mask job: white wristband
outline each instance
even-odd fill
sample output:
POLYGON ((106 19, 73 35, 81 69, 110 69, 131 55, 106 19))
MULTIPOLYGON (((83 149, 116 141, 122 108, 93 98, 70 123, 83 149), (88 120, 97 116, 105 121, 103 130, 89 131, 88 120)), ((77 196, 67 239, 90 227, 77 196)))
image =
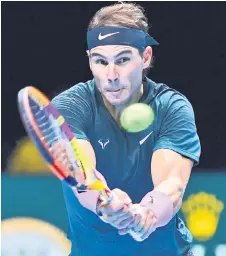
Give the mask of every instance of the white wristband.
POLYGON ((146 194, 141 201, 140 205, 144 206, 148 208, 153 212, 157 219, 156 227, 159 227, 164 226, 169 223, 169 222, 173 217, 173 203, 171 199, 165 194, 161 192, 157 191, 151 191, 146 194))

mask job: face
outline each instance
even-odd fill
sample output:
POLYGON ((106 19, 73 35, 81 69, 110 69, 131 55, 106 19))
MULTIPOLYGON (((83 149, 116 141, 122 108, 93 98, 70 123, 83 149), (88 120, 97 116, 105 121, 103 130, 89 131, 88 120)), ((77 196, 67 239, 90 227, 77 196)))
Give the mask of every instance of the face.
POLYGON ((110 104, 116 106, 126 104, 140 88, 142 83, 142 75, 143 69, 147 68, 148 64, 146 64, 137 49, 127 46, 122 46, 109 45, 105 46, 99 46, 92 49, 88 52, 89 56, 90 66, 92 72, 97 86, 102 95, 110 104))

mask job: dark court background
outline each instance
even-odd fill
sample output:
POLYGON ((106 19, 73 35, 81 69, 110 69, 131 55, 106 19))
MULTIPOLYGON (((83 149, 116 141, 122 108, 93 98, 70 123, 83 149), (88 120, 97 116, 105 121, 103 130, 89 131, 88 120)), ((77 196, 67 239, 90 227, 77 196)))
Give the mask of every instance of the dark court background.
MULTIPOLYGON (((150 78, 158 82, 163 82, 185 94, 194 107, 198 132, 201 140, 202 152, 199 168, 226 168, 226 116, 225 112, 226 108, 226 2, 139 2, 145 9, 151 26, 150 34, 160 42, 160 46, 154 49, 155 65, 149 74, 150 78)), ((81 81, 85 81, 92 78, 88 65, 88 60, 86 56, 86 32, 88 24, 91 18, 98 9, 113 2, 2 2, 2 121, 2 169, 5 169, 8 157, 17 142, 25 133, 18 114, 16 100, 17 94, 20 89, 31 84, 38 87, 51 97, 63 90, 81 81)))
MULTIPOLYGON (((104 6, 109 5, 116 2, 63 2, 1 2, 1 68, 1 82, 2 96, 1 100, 2 132, 1 136, 2 186, 2 255, 6 256, 17 255, 27 255, 66 256, 70 246, 65 236, 60 235, 57 242, 53 239, 59 233, 55 230, 46 238, 46 229, 49 224, 65 233, 67 232, 67 217, 60 184, 55 177, 38 172, 42 169, 47 170, 32 147, 26 140, 21 140, 26 134, 22 125, 17 108, 17 94, 19 90, 28 85, 36 86, 51 98, 66 89, 79 82, 84 82, 92 78, 86 54, 86 34, 88 23, 97 10, 104 6), (13 236, 8 236, 11 231, 13 236), (45 230, 43 235, 41 228, 45 230)), ((196 118, 197 127, 201 142, 202 150, 200 164, 194 169, 184 196, 184 202, 182 207, 183 217, 194 238, 194 256, 226 256, 226 200, 225 196, 226 172, 226 37, 226 2, 139 2, 145 9, 151 26, 150 33, 160 44, 154 51, 155 60, 154 68, 150 70, 149 77, 157 82, 163 82, 181 92, 189 99, 193 106, 196 118)))

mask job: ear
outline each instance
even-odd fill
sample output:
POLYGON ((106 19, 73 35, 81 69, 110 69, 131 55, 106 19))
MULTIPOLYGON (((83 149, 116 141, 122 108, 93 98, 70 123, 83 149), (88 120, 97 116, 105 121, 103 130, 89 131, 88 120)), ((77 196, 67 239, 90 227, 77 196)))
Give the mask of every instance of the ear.
POLYGON ((90 69, 92 72, 91 61, 91 54, 89 50, 86 51, 87 54, 87 58, 88 56, 90 69))
POLYGON ((147 46, 144 52, 143 59, 144 69, 148 68, 150 65, 152 57, 152 48, 149 46, 147 46))

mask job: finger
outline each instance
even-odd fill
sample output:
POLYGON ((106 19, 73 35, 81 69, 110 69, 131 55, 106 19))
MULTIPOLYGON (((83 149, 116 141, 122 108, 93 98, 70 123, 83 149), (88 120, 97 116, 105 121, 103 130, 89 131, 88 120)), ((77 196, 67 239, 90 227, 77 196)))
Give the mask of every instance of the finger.
POLYGON ((133 218, 131 223, 127 224, 127 227, 125 228, 121 228, 123 229, 119 230, 119 234, 121 235, 125 235, 125 234, 129 233, 130 230, 134 230, 132 229, 137 226, 138 225, 139 225, 141 219, 141 215, 135 215, 133 218))
POLYGON ((128 218, 119 222, 116 222, 117 228, 120 229, 126 228, 132 223, 134 218, 133 217, 129 217, 131 218, 128 218))
POLYGON ((121 189, 116 188, 111 191, 121 200, 123 200, 130 197, 128 195, 126 192, 121 190, 121 189))
POLYGON ((148 213, 147 212, 144 224, 141 230, 139 231, 141 236, 145 234, 145 232, 146 234, 148 230, 152 224, 153 221, 152 216, 153 215, 151 215, 148 213))
POLYGON ((146 215, 145 213, 144 216, 142 216, 139 223, 134 227, 131 229, 135 232, 139 232, 140 234, 145 225, 147 216, 146 215))
POLYGON ((134 219, 132 223, 127 227, 129 228, 133 228, 137 226, 140 222, 142 217, 140 214, 136 214, 134 217, 134 219))
POLYGON ((144 240, 148 238, 151 234, 152 233, 156 230, 156 229, 155 225, 151 225, 153 226, 149 227, 148 231, 141 236, 141 239, 144 240))
POLYGON ((129 212, 121 212, 120 214, 116 213, 113 214, 109 216, 110 215, 105 215, 104 217, 108 222, 118 226, 118 228, 122 227, 120 228, 126 227, 131 224, 134 220, 134 217, 132 213, 128 211, 129 212))
POLYGON ((129 233, 129 228, 123 228, 119 230, 118 233, 120 235, 125 235, 129 233))
POLYGON ((130 219, 132 220, 131 223, 133 220, 133 216, 128 212, 129 213, 124 213, 124 212, 120 214, 115 213, 110 215, 108 214, 103 214, 103 218, 108 222, 111 223, 115 223, 113 224, 117 225, 121 222, 125 220, 130 219))
POLYGON ((116 213, 120 214, 122 212, 124 211, 122 210, 126 211, 126 209, 124 209, 124 204, 122 203, 112 203, 114 202, 111 203, 107 205, 100 206, 100 209, 103 214, 112 215, 110 214, 116 213))
POLYGON ((141 239, 146 239, 151 233, 155 231, 156 227, 155 225, 156 223, 156 219, 153 215, 152 213, 150 214, 149 215, 147 219, 144 227, 142 231, 141 232, 141 239))
POLYGON ((113 193, 114 197, 123 202, 124 204, 129 205, 133 202, 132 201, 126 192, 125 192, 121 190, 116 188, 117 189, 112 190, 112 195, 113 193))

